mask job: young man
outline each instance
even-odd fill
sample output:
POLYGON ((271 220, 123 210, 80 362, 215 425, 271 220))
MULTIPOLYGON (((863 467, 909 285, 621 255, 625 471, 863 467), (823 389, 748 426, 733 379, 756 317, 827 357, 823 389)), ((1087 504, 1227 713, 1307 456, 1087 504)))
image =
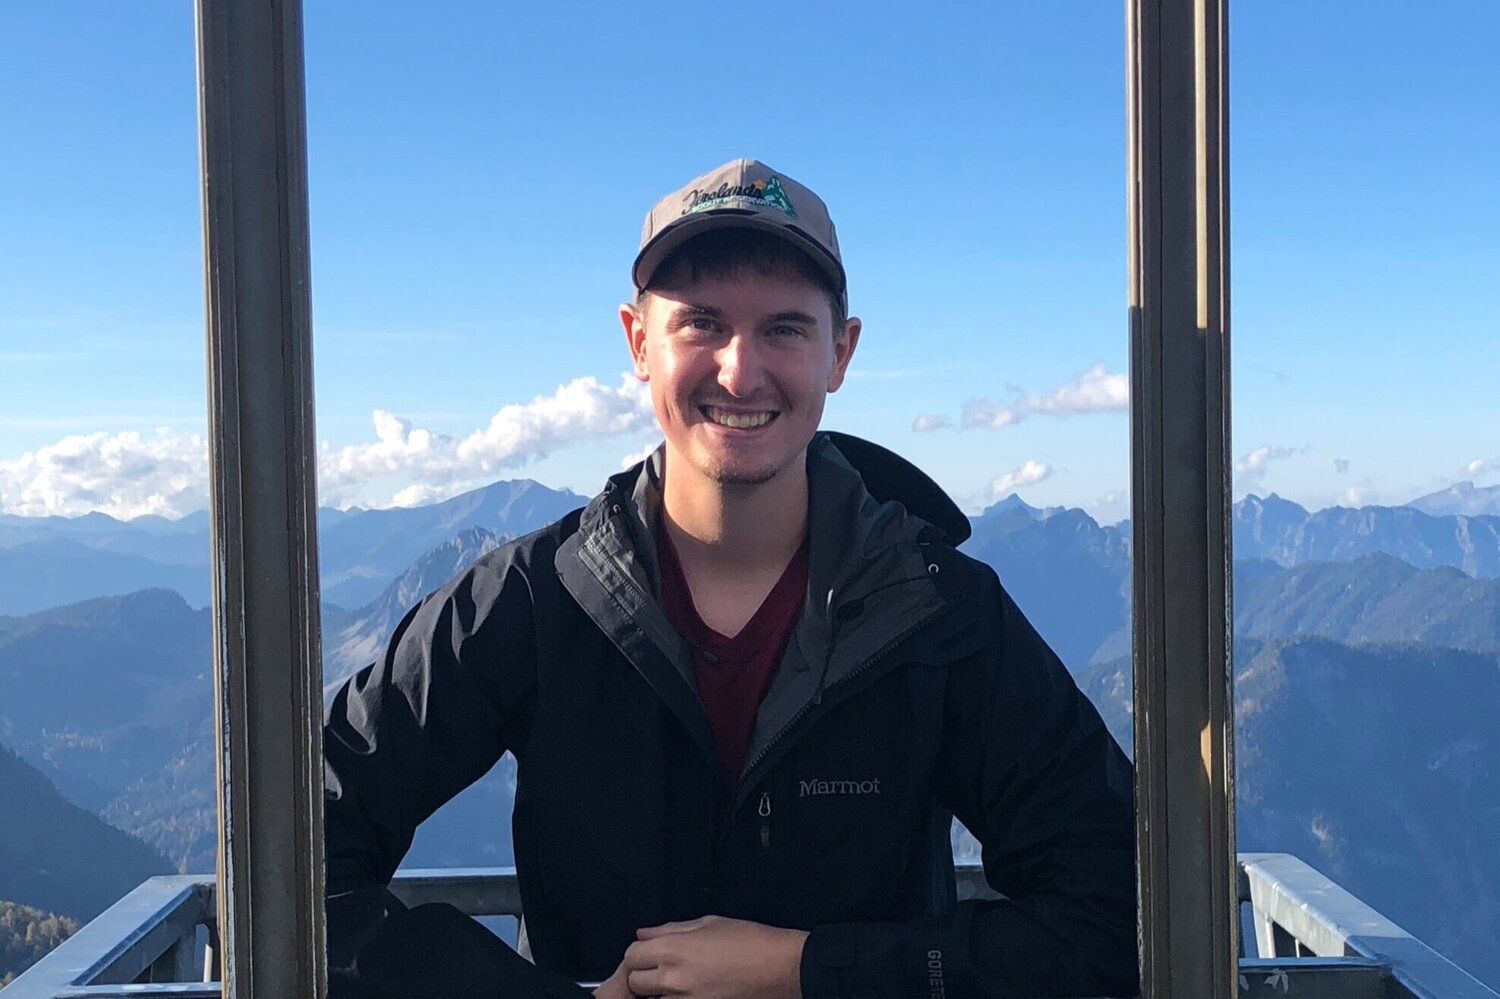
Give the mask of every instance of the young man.
POLYGON ((330 959, 337 995, 588 995, 571 983, 602 980, 595 996, 759 997, 1133 995, 1137 986, 1131 769, 1095 711, 986 566, 955 551, 969 524, 943 492, 916 468, 874 444, 818 430, 826 395, 840 387, 859 341, 832 221, 814 193, 755 160, 737 160, 697 179, 650 211, 633 273, 637 299, 619 310, 637 378, 647 383, 666 440, 649 459, 614 477, 586 508, 489 554, 410 611, 383 656, 339 691, 324 729, 330 959), (420 822, 510 750, 519 762, 513 824, 527 963, 451 906, 405 910, 384 890, 420 822), (986 879, 1004 898, 956 901, 948 827, 955 814, 982 843, 986 879))

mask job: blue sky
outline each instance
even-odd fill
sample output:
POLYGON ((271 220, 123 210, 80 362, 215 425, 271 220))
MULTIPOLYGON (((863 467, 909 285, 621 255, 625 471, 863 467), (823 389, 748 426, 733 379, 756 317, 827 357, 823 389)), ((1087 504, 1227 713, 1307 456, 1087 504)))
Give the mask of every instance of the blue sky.
MULTIPOLYGON (((627 361, 616 318, 645 211, 659 196, 731 157, 756 156, 819 191, 835 214, 864 335, 849 383, 830 400, 824 425, 874 438, 913 458, 973 510, 1018 481, 1031 503, 1079 505, 1107 521, 1125 515, 1129 431, 1117 389, 1126 370, 1122 4, 827 4, 719 10, 698 4, 538 4, 524 10, 458 2, 336 4, 305 5, 318 438, 327 442, 325 497, 344 503, 415 502, 494 478, 523 476, 587 493, 655 437, 620 380, 627 361), (1004 428, 963 427, 963 416, 1000 407, 1027 414, 1004 428), (947 417, 948 427, 919 433, 922 415, 947 417)), ((1491 3, 1241 2, 1231 21, 1234 436, 1240 491, 1275 491, 1309 505, 1399 503, 1472 474, 1482 484, 1500 483, 1500 195, 1500 90, 1486 70, 1500 15, 1491 3)), ((0 106, 10 144, 0 172, 0 506, 8 512, 183 512, 201 503, 204 391, 199 201, 191 4, 92 2, 9 5, 0 19, 0 106)))

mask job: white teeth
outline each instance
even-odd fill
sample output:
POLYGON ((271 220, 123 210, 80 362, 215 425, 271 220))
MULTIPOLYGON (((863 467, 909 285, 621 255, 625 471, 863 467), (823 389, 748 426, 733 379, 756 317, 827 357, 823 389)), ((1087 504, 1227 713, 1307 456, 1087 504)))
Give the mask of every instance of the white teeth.
POLYGON ((704 407, 704 411, 713 422, 727 427, 744 429, 762 426, 770 420, 774 414, 766 411, 753 414, 735 414, 713 407, 704 407))

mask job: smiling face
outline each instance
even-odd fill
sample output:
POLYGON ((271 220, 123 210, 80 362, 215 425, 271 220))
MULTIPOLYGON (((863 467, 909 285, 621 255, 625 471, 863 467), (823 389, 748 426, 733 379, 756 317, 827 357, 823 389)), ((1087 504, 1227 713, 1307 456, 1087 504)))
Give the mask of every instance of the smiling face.
POLYGON ((742 267, 723 275, 692 277, 689 268, 674 268, 635 306, 622 306, 621 314, 637 377, 650 385, 654 409, 667 441, 669 468, 678 457, 704 479, 721 485, 752 486, 772 481, 798 464, 820 422, 827 394, 840 388, 861 327, 857 318, 843 322, 836 337, 827 292, 791 270, 742 267))

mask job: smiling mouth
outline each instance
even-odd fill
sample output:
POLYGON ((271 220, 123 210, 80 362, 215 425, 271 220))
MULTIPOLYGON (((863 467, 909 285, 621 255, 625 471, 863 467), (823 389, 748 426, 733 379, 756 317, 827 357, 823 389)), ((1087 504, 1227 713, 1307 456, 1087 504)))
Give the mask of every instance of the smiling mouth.
POLYGON ((759 428, 771 422, 780 414, 776 411, 734 412, 713 406, 700 406, 698 410, 711 422, 722 427, 746 430, 759 428))

